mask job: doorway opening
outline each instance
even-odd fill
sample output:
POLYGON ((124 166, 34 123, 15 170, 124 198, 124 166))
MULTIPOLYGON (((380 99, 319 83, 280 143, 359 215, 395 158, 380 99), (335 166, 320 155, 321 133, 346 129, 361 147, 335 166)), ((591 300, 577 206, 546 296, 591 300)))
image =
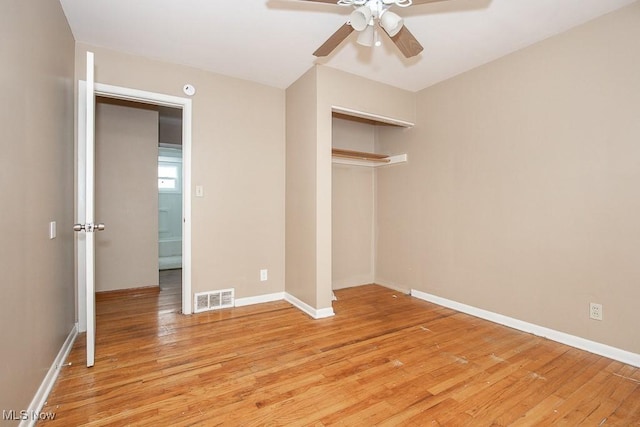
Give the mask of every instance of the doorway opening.
MULTIPOLYGON (((182 269, 180 273, 181 289, 181 310, 183 314, 192 314, 191 264, 191 195, 189 190, 191 186, 191 146, 192 124, 192 99, 99 83, 94 83, 92 92, 94 97, 101 97, 116 100, 131 101, 158 107, 168 107, 177 109, 181 112, 182 122, 182 184, 184 189, 182 197, 182 269)), ((78 193, 77 214, 78 218, 84 218, 85 212, 86 188, 90 177, 85 177, 86 165, 86 149, 88 136, 87 125, 89 115, 93 116, 93 108, 89 109, 88 102, 94 103, 85 94, 89 93, 88 84, 84 81, 79 81, 78 104, 79 117, 78 124, 77 183, 78 193)), ((95 322, 95 315, 89 303, 89 298, 94 298, 87 293, 88 282, 86 272, 90 268, 82 261, 88 251, 82 239, 79 237, 77 251, 78 266, 77 277, 77 285, 78 327, 80 332, 89 331, 89 324, 95 322)), ((131 218, 133 222, 139 219, 131 218)), ((157 158, 155 169, 157 171, 157 158)))
POLYGON ((183 190, 181 181, 182 169, 182 147, 170 148, 160 145, 158 152, 158 260, 159 270, 177 269, 182 267, 182 194, 183 190))
POLYGON ((182 163, 182 111, 178 109, 112 98, 96 97, 95 144, 96 216, 109 225, 105 232, 96 236, 96 292, 120 290, 134 292, 169 288, 180 300, 182 267, 183 170, 182 163))
POLYGON ((182 179, 183 171, 182 128, 182 113, 180 109, 159 106, 158 111, 159 115, 158 178, 158 251, 159 284, 161 291, 180 292, 182 284, 182 234, 183 190, 182 179))

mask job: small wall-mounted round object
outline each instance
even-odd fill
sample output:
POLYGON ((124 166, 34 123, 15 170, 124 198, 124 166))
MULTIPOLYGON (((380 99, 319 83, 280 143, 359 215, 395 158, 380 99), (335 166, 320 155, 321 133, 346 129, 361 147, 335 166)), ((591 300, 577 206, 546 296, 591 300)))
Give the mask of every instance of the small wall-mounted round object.
POLYGON ((190 84, 185 84, 183 87, 183 91, 186 95, 191 96, 192 96, 195 94, 196 90, 194 86, 190 84))

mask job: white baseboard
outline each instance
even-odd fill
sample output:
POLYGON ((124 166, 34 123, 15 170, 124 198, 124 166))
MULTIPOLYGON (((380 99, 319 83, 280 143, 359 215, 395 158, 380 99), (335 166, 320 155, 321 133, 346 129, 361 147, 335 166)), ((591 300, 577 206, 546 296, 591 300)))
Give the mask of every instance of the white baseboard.
POLYGON ((316 309, 305 303, 289 293, 285 293, 284 299, 296 307, 310 316, 315 319, 319 319, 334 316, 334 312, 332 307, 320 309, 316 309))
POLYGON ((279 292, 277 293, 265 294, 251 297, 239 298, 235 300, 235 307, 239 307, 269 302, 285 300, 315 319, 319 319, 334 316, 333 308, 331 307, 323 309, 316 309, 305 303, 292 295, 285 292, 279 292))
MULTIPOLYGON (((46 402, 49 394, 55 383, 61 369, 72 348, 78 333, 78 324, 76 323, 71 330, 38 389, 27 410, 28 414, 39 414, 46 402)), ((37 420, 36 417, 31 416, 26 420, 22 420, 19 426, 21 427, 34 426, 37 420)))
POLYGON ((596 354, 631 365, 636 367, 640 367, 640 354, 634 353, 604 344, 596 342, 555 330, 540 326, 471 306, 413 289, 411 289, 411 296, 487 320, 529 333, 596 354))
POLYGON ((239 307, 257 304, 276 301, 280 301, 285 299, 285 292, 279 292, 277 293, 265 294, 251 297, 239 298, 235 299, 235 307, 239 307))

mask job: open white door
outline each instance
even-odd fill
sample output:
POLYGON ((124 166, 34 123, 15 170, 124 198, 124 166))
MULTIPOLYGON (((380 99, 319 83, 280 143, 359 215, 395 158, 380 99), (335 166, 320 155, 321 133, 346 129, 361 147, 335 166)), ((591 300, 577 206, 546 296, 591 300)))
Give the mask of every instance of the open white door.
POLYGON ((192 103, 190 99, 97 83, 94 80, 94 54, 87 51, 87 66, 86 81, 79 81, 78 100, 77 188, 77 197, 76 216, 78 224, 73 225, 77 235, 77 286, 78 324, 80 333, 86 331, 87 343, 87 367, 94 366, 95 353, 95 232, 104 229, 104 224, 94 224, 95 190, 94 153, 95 145, 95 96, 134 101, 183 109, 183 115, 183 264, 182 313, 192 314, 191 269, 191 163, 192 103))
POLYGON ((94 57, 92 52, 87 52, 87 59, 86 82, 80 91, 82 98, 78 107, 80 127, 83 131, 78 138, 78 180, 77 219, 79 223, 74 225, 74 231, 81 232, 78 236, 78 250, 77 259, 79 288, 78 299, 85 297, 85 314, 80 309, 79 318, 80 331, 86 329, 86 343, 87 367, 94 366, 95 352, 95 232, 104 229, 104 225, 95 223, 94 212, 95 208, 94 139, 95 103, 94 76, 94 57))

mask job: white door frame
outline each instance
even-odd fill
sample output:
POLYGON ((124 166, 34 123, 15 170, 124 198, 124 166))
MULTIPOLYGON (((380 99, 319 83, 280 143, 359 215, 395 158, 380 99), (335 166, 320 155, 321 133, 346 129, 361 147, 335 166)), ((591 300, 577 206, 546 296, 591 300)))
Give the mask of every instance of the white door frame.
MULTIPOLYGON (((182 110, 183 173, 183 201, 182 282, 182 314, 192 314, 191 259, 191 243, 192 239, 191 226, 191 156, 192 134, 192 100, 187 98, 98 83, 95 83, 95 95, 105 97, 177 108, 182 110)), ((86 305, 86 284, 84 280, 84 273, 79 271, 77 277, 78 287, 77 291, 78 317, 78 325, 80 333, 86 331, 87 326, 86 305)), ((79 84, 78 111, 78 139, 86 138, 83 117, 86 111, 86 82, 81 80, 79 84)), ((85 168, 83 156, 77 156, 77 171, 78 188, 83 188, 85 178, 82 172, 85 168)), ((82 248, 78 247, 78 257, 84 256, 82 248)), ((84 146, 79 141, 78 147, 84 146)))

